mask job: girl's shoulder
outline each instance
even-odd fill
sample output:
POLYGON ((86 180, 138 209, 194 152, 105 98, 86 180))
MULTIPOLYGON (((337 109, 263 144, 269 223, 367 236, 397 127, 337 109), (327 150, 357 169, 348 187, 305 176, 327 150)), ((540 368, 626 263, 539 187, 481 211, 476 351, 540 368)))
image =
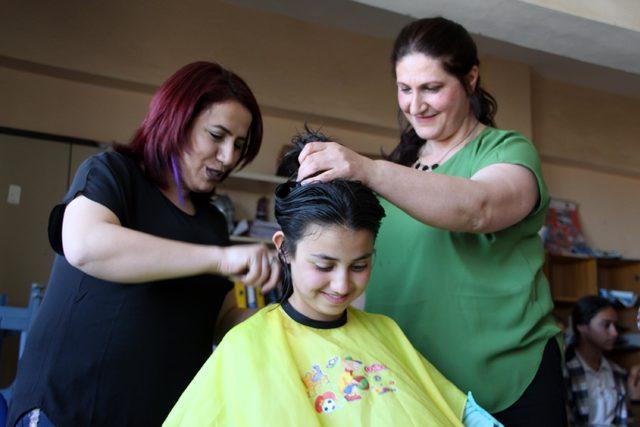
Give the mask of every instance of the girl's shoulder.
POLYGON ((276 304, 267 306, 262 308, 250 317, 234 327, 226 333, 220 345, 228 346, 232 344, 238 344, 250 339, 255 343, 260 341, 261 338, 266 336, 273 327, 272 323, 277 322, 281 314, 277 312, 282 309, 276 304))
POLYGON ((397 333, 404 335, 396 322, 391 318, 385 315, 376 313, 367 312, 354 307, 348 307, 348 318, 347 322, 359 323, 359 324, 375 329, 397 333))

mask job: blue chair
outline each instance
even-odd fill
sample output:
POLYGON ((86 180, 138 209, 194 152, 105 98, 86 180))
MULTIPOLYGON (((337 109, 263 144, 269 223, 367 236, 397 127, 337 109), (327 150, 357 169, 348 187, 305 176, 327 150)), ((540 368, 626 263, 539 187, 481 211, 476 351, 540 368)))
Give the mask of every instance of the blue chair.
MULTIPOLYGON (((5 293, 0 293, 0 307, 5 306, 6 306, 7 302, 7 294, 5 293)), ((4 331, 0 330, 0 352, 2 348, 2 346, 3 340, 5 333, 4 331)))
MULTIPOLYGON (((2 336, 6 334, 20 334, 20 338, 18 358, 20 358, 24 350, 28 334, 44 296, 44 287, 37 284, 32 284, 28 306, 26 307, 14 307, 6 306, 6 297, 0 301, 0 346, 2 343, 2 336)), ((2 405, 2 399, 7 406, 10 400, 13 384, 4 389, 0 389, 0 406, 2 405)), ((4 422, 0 422, 0 425, 4 425, 4 422)), ((0 414, 2 411, 0 407, 0 414)))
POLYGON ((7 401, 6 403, 5 399, 1 393, 0 396, 0 425, 4 426, 7 422, 8 408, 7 401))

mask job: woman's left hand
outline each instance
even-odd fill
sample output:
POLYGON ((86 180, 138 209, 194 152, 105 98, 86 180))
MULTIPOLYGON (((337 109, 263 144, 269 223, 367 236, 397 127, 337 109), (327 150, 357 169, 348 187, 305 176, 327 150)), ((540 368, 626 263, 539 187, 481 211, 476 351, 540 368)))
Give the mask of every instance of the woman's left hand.
POLYGON ((366 185, 367 181, 368 171, 372 165, 373 160, 359 154, 335 142, 312 142, 305 145, 298 158, 300 164, 297 180, 304 184, 316 181, 328 182, 338 178, 359 181, 366 185))

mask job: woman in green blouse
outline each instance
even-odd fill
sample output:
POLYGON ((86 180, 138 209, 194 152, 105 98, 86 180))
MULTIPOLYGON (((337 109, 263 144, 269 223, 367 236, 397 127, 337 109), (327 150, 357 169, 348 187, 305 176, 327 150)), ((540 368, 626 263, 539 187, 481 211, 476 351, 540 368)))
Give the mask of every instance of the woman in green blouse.
POLYGON ((537 232, 544 222, 549 198, 541 173, 539 157, 530 141, 517 132, 497 129, 493 120, 497 105, 493 97, 481 88, 476 46, 463 26, 443 18, 427 18, 410 23, 399 34, 391 57, 397 84, 398 104, 404 124, 400 142, 386 160, 371 160, 335 143, 309 143, 300 155, 299 179, 305 182, 343 178, 361 181, 381 195, 386 213, 376 245, 377 255, 367 296, 367 310, 391 316, 396 320, 419 351, 460 388, 473 391, 481 405, 491 411, 504 425, 565 425, 560 349, 554 337, 559 333, 550 316, 552 305, 548 284, 541 270, 544 259, 543 248, 537 232))

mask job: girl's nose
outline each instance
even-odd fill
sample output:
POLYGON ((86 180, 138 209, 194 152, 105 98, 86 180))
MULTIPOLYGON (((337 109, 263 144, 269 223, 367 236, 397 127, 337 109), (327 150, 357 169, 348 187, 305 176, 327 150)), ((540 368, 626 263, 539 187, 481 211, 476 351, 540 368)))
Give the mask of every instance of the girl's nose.
POLYGON ((341 295, 346 295, 349 291, 349 275, 348 271, 344 270, 338 270, 333 278, 331 284, 331 291, 341 295))

